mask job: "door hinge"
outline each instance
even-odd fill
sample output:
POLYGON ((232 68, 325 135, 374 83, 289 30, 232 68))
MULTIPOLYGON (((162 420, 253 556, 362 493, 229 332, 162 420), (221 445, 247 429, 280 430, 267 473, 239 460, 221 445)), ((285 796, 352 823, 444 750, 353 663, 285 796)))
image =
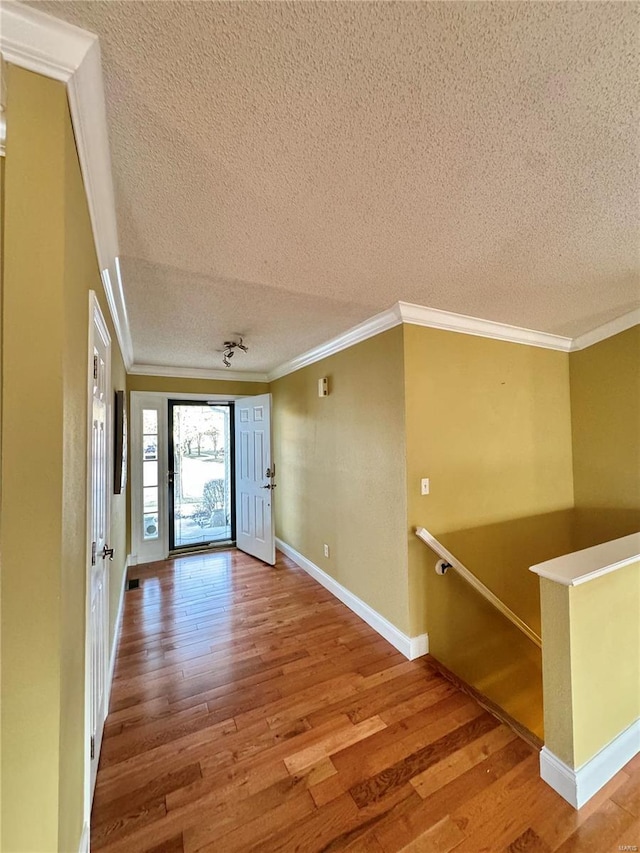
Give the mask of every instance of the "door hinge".
POLYGON ((98 358, 95 354, 93 360, 93 379, 97 381, 98 375, 98 358))
POLYGON ((93 567, 96 563, 96 545, 97 545, 96 541, 92 541, 91 554, 91 564, 93 567))
POLYGON ((95 737, 91 735, 90 742, 90 756, 91 760, 94 760, 95 756, 95 737))

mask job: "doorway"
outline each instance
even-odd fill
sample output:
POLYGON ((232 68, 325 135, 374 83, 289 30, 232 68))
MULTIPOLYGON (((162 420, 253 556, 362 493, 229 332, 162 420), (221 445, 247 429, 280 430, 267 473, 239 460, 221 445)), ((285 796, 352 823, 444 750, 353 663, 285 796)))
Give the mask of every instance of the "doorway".
POLYGON ((232 404, 206 401, 168 399, 168 505, 169 551, 180 551, 222 544, 226 545, 235 542, 234 408, 232 404))

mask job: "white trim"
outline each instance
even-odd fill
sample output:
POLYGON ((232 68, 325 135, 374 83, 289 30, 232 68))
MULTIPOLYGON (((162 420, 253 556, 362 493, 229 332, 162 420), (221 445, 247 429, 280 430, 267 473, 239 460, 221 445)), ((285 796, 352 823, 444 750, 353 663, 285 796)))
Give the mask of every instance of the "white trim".
POLYGON ((423 326, 516 343, 568 352, 571 347, 571 338, 460 314, 403 302, 398 302, 398 308, 403 322, 409 324, 423 326))
POLYGON ((216 393, 212 394, 192 393, 183 393, 179 391, 171 392, 163 391, 163 392, 131 390, 131 393, 136 395, 142 399, 155 397, 156 398, 161 397, 166 401, 170 400, 185 401, 219 402, 221 403, 234 401, 245 397, 247 395, 239 394, 222 394, 216 393))
POLYGON ((131 547, 138 561, 145 563, 166 559, 169 548, 167 492, 168 476, 168 461, 167 457, 168 439, 167 393, 160 393, 130 391, 130 448, 131 452, 130 475, 130 487, 131 491, 130 512, 131 547), (158 536, 154 539, 144 539, 142 534, 143 518, 143 470, 142 466, 143 428, 143 409, 154 409, 158 414, 158 536))
POLYGON ((128 569, 131 564, 132 555, 129 554, 125 562, 119 597, 118 608, 116 618, 114 625, 114 634, 111 647, 109 666, 109 673, 106 692, 106 708, 108 713, 111 691, 114 674, 117 652, 122 626, 122 622, 124 606, 124 595, 127 581, 128 569))
POLYGON ((427 632, 422 634, 409 638, 410 645, 408 659, 411 660, 427 655, 429 651, 429 640, 427 632))
POLYGON ((1 18, 1 40, 2 54, 5 60, 34 72, 67 83, 82 64, 87 54, 97 40, 98 36, 32 8, 24 6, 11 0, 3 0, 0 10, 1 18))
POLYGON ((542 779, 575 808, 579 809, 636 755, 640 752, 640 720, 639 718, 584 764, 576 770, 567 765, 546 747, 542 748, 540 755, 540 774, 542 779))
POLYGON ((118 238, 110 155, 106 109, 99 42, 97 38, 87 56, 68 83, 68 96, 78 156, 82 172, 99 267, 125 367, 129 368, 133 360, 132 343, 120 277, 118 238))
POLYGON ((310 365, 401 324, 402 320, 398 308, 398 303, 390 309, 374 316, 330 340, 277 367, 268 374, 268 381, 272 381, 310 365))
POLYGON ((89 823, 85 821, 83 827, 78 849, 78 853, 89 853, 90 849, 90 832, 89 823))
POLYGON ((116 257, 114 263, 117 273, 116 272, 117 289, 113 286, 109 269, 102 270, 101 276, 110 312, 127 372, 130 372, 133 362, 133 346, 121 278, 119 258, 116 257))
POLYGON ((130 374, 156 376, 172 378, 207 379, 232 381, 261 382, 267 383, 269 379, 268 373, 233 371, 222 369, 196 368, 173 367, 165 365, 158 365, 133 363, 128 371, 130 374))
POLYGON ((621 316, 579 336, 572 341, 571 351, 579 351, 618 334, 640 324, 640 308, 637 308, 621 316))
POLYGON ((531 566, 529 570, 545 578, 569 587, 580 585, 634 563, 640 561, 640 532, 565 555, 531 566))
POLYGON ((410 637, 402 632, 384 617, 288 544, 276 536, 276 547, 361 618, 372 628, 410 660, 428 653, 428 635, 424 634, 414 637, 410 637))
POLYGON ((125 365, 128 370, 133 362, 132 342, 120 276, 118 239, 99 39, 97 35, 12 0, 3 0, 0 9, 0 44, 3 58, 14 64, 66 84, 75 139, 87 200, 98 262, 113 322, 125 365))
POLYGON ((570 352, 572 345, 571 338, 486 320, 400 301, 386 311, 380 313, 340 335, 277 367, 268 374, 268 380, 272 381, 328 357, 402 323, 440 329, 566 352, 570 352))

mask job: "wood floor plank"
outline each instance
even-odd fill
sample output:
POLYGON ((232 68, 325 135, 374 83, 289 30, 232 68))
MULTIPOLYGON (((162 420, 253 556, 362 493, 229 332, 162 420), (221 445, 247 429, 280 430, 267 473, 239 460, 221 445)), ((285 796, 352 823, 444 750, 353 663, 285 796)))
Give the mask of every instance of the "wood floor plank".
POLYGON ((457 847, 457 853, 492 853, 497 850, 502 850, 519 838, 530 828, 531 815, 529 809, 546 809, 558 796, 549 788, 545 791, 539 790, 538 780, 534 775, 538 768, 538 757, 532 754, 519 765, 506 773, 489 789, 482 791, 451 813, 451 817, 463 828, 466 839, 457 847))
POLYGON ((506 853, 550 853, 550 848, 529 826, 526 830, 510 843, 506 849, 506 853))
POLYGON ((123 622, 92 814, 91 847, 101 853, 180 853, 249 851, 295 853, 397 853, 450 853, 557 853, 605 853, 616 844, 636 844, 640 763, 633 761, 577 814, 539 778, 536 750, 438 672, 436 662, 406 659, 335 598, 281 554, 273 568, 232 549, 132 567, 142 587, 126 594, 123 622))
POLYGON ((465 747, 476 739, 498 727, 498 721, 489 714, 483 714, 468 722, 430 744, 421 748, 370 778, 354 786, 349 790, 357 806, 362 807, 372 801, 376 801, 389 792, 409 781, 414 777, 453 753, 465 747))
POLYGON ((388 821, 383 822, 376 830, 376 836, 389 853, 394 853, 410 843, 456 809, 462 807, 471 799, 480 792, 494 787, 505 774, 531 756, 532 752, 530 747, 522 741, 515 740, 491 756, 481 765, 477 765, 464 773, 424 800, 418 797, 419 804, 388 821))
POLYGON ((447 816, 433 826, 402 849, 402 853, 449 853, 465 839, 464 834, 456 822, 447 816))
POLYGON ((342 777, 350 788, 379 774, 462 725, 482 715, 484 711, 476 704, 461 694, 455 693, 428 707, 428 711, 413 715, 380 731, 363 743, 357 743, 336 754, 333 760, 342 777))
POLYGON ((619 773, 599 791, 579 810, 575 810, 567 803, 563 801, 556 804, 554 808, 536 812, 531 818, 531 826, 534 830, 547 844, 551 850, 555 851, 608 800, 612 800, 618 790, 625 784, 629 777, 624 773, 619 773))
POLYGON ((328 736, 317 743, 296 752, 284 759, 286 767, 292 775, 296 774, 341 750, 368 737, 386 727, 385 723, 377 715, 341 731, 328 736))
POLYGON ((640 764, 637 769, 623 770, 628 777, 627 781, 618 788, 611 796, 612 801, 632 814, 635 818, 640 818, 640 764))
POLYGON ((355 839, 353 842, 347 844, 343 849, 349 853, 384 853, 384 850, 372 832, 355 839))
MULTIPOLYGON (((583 823, 576 830, 557 850, 557 853, 596 853, 602 853, 618 843, 617 839, 623 835, 634 823, 635 819, 630 813, 616 805, 613 801, 607 800, 583 823)), ((638 846, 636 840, 632 844, 638 846)))
POLYGON ((502 726, 490 731, 453 752, 412 778, 410 782, 421 797, 425 799, 465 772, 486 759, 495 752, 505 746, 516 738, 516 733, 502 726))
POLYGON ((180 832, 179 834, 158 845, 156 845, 152 848, 147 848, 146 853, 184 853, 183 835, 180 832))
POLYGON ((199 850, 203 853, 218 853, 223 850, 227 853, 243 853, 250 850, 264 851, 268 839, 290 824, 314 812, 315 806, 307 790, 300 790, 288 801, 282 797, 278 804, 260 814, 259 809, 254 812, 258 815, 252 819, 242 823, 229 832, 219 835, 219 824, 207 829, 200 826, 192 828, 185 833, 185 853, 194 853, 199 850), (205 844, 201 842, 206 839, 210 839, 205 844))

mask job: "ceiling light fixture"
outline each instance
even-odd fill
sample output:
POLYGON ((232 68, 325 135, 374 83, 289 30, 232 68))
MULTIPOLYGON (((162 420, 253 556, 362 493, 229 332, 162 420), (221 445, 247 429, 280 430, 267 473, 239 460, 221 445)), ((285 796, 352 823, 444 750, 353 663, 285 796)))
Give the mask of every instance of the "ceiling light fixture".
POLYGON ((227 368, 231 366, 230 359, 234 356, 236 349, 248 352, 248 347, 243 344, 243 338, 239 335, 234 335, 239 339, 237 340, 224 341, 223 359, 223 363, 227 368))

